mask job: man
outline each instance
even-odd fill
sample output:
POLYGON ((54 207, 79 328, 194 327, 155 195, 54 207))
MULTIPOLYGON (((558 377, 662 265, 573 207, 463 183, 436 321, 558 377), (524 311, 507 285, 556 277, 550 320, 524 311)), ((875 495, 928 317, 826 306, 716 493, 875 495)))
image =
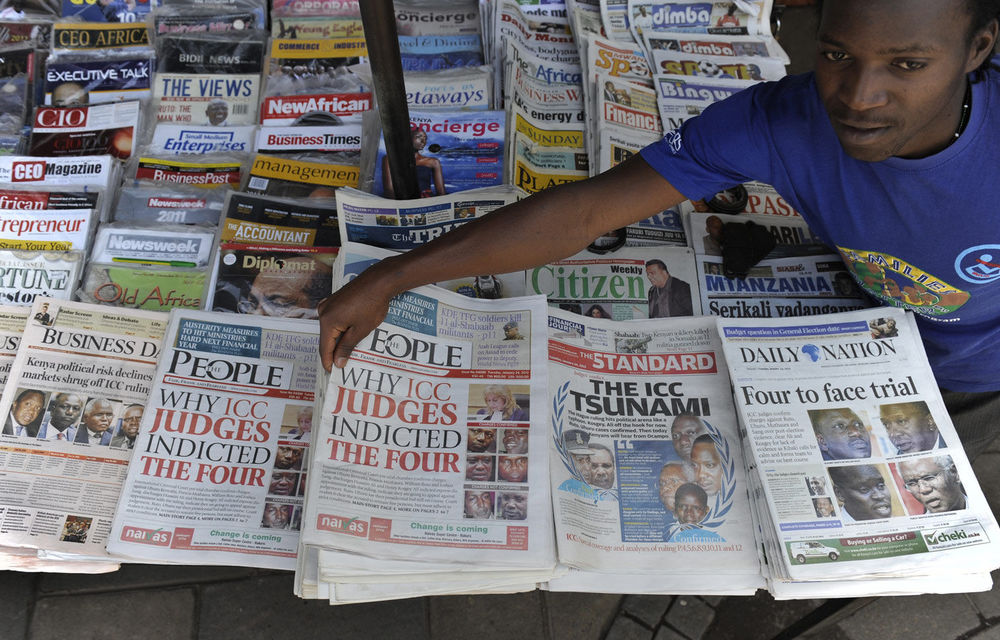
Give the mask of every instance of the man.
POLYGON ((508 520, 522 520, 526 519, 527 503, 527 493, 521 492, 502 492, 499 497, 498 503, 499 517, 508 520))
POLYGON ((321 304, 321 357, 324 367, 343 366, 352 349, 384 316, 390 298, 414 286, 488 272, 508 272, 555 261, 579 251, 598 236, 659 212, 688 198, 701 198, 752 178, 774 185, 824 242, 838 248, 858 283, 879 300, 914 311, 935 375, 965 448, 973 455, 990 441, 1000 398, 1000 380, 986 373, 1000 369, 1000 275, 988 269, 1000 251, 1000 225, 985 224, 984 207, 994 199, 987 172, 1000 164, 1000 111, 986 108, 1000 91, 1000 71, 989 69, 989 57, 998 36, 996 5, 986 0, 841 0, 822 5, 815 72, 754 86, 706 109, 702 114, 613 169, 591 179, 547 190, 463 226, 427 245, 375 265, 321 304), (950 212, 944 225, 940 211, 950 212))
POLYGON ((214 99, 207 105, 205 113, 208 120, 209 125, 216 126, 227 126, 227 121, 229 109, 227 103, 221 99, 214 99))
POLYGON ((651 286, 648 292, 648 318, 661 318, 693 315, 690 284, 672 276, 669 272, 665 263, 658 259, 653 259, 646 262, 646 274, 651 286))
POLYGON ((79 106, 89 104, 89 93, 83 86, 75 82, 65 82, 56 86, 52 92, 52 104, 55 106, 79 106))
POLYGON ((897 468, 907 491, 924 506, 925 512, 937 513, 965 509, 967 505, 967 499, 952 458, 946 454, 941 456, 929 457, 906 460, 898 463, 897 468))
POLYGON ((834 508, 831 500, 827 497, 813 498, 813 503, 816 516, 821 518, 832 517, 835 515, 834 508))
POLYGON ((528 429, 504 429, 502 440, 504 451, 509 454, 527 454, 528 450, 528 429))
POLYGON ((494 478, 494 457, 490 455, 479 455, 471 454, 467 456, 467 462, 466 479, 474 481, 492 481, 494 478))
POLYGON ((722 248, 721 244, 724 222, 716 215, 710 215, 706 220, 706 234, 703 239, 704 254, 718 256, 722 255, 722 248))
POLYGON ((275 458, 274 468, 279 469, 288 469, 301 470, 304 449, 296 446, 278 446, 275 458))
POLYGON ((464 517, 468 518, 483 519, 489 519, 493 517, 493 493, 488 491, 469 490, 465 492, 465 496, 464 517))
POLYGON ((297 427, 289 430, 287 434, 291 439, 298 440, 309 440, 311 435, 311 431, 313 412, 313 407, 309 406, 302 406, 297 413, 297 427))
POLYGON ((943 439, 939 433, 928 406, 924 401, 911 402, 882 405, 880 409, 880 419, 885 427, 890 440, 897 449, 898 454, 926 451, 945 447, 943 439))
POLYGON ((808 413, 823 460, 838 460, 868 458, 872 453, 870 435, 866 426, 852 409, 845 408, 809 410, 808 413))
POLYGON ((516 340, 524 340, 524 336, 520 332, 518 323, 515 321, 510 321, 503 325, 504 339, 505 341, 516 340))
POLYGON ((526 482, 528 471, 528 458, 525 456, 500 456, 498 474, 500 480, 508 482, 517 483, 526 482))
POLYGON ((114 419, 114 407, 110 401, 102 398, 92 398, 86 405, 80 427, 73 442, 82 443, 87 443, 100 446, 106 446, 110 444, 112 435, 110 429, 114 419))
POLYGON ((496 446, 495 440, 496 436, 495 429, 473 427, 468 429, 468 438, 467 447, 468 451, 477 453, 490 452, 495 452, 496 446))
POLYGON ((708 497, 705 491, 697 483, 686 483, 677 489, 675 495, 675 514, 678 524, 693 525, 700 523, 708 513, 708 497))
POLYGON ((806 478, 806 482, 811 496, 822 496, 826 494, 826 479, 821 476, 811 476, 806 478))
POLYGON ((588 485, 592 482, 591 463, 590 457, 594 451, 589 445, 590 434, 584 431, 577 429, 570 429, 563 432, 563 441, 565 450, 569 455, 572 461, 574 470, 578 473, 581 479, 588 485))
POLYGON ((277 471, 273 473, 269 486, 268 493, 281 496, 290 496, 294 494, 297 482, 297 474, 292 472, 277 471))
POLYGON ((125 409, 119 431, 111 438, 110 447, 115 448, 122 448, 133 449, 139 430, 144 409, 142 405, 136 404, 131 404, 125 409))
POLYGON ((43 392, 35 389, 27 389, 21 391, 16 397, 3 428, 3 434, 19 436, 36 437, 38 432, 43 408, 45 404, 45 396, 43 392))
POLYGON ((699 437, 708 433, 707 427, 700 418, 692 414, 681 413, 675 417, 671 425, 671 431, 672 443, 675 451, 682 461, 691 464, 691 449, 695 440, 699 437))
POLYGON ((602 489, 610 489, 614 486, 615 478, 614 456, 610 449, 603 445, 597 444, 591 444, 589 445, 593 452, 590 456, 590 466, 591 484, 602 489))
POLYGON ((34 319, 35 321, 44 326, 49 326, 54 322, 48 311, 49 307, 49 303, 43 303, 40 308, 39 312, 35 314, 34 319))
POLYGON ((661 502, 668 511, 675 512, 675 506, 676 492, 679 487, 693 481, 693 479, 690 467, 678 462, 670 462, 662 466, 659 474, 658 489, 659 497, 661 502))
MULTIPOLYGON (((236 304, 238 313, 276 317, 316 319, 316 306, 329 291, 332 279, 332 269, 330 265, 308 256, 283 257, 275 261, 279 266, 275 268, 261 269, 252 281, 250 288, 236 304)), ((215 310, 224 311, 233 311, 220 306, 215 310)), ((227 287, 229 283, 220 282, 220 287, 227 287)))
POLYGON ((891 516, 893 506, 891 494, 883 476, 875 465, 834 466, 828 469, 831 478, 835 496, 842 505, 842 518, 848 522, 887 518, 891 516))
POLYGON ((265 508, 262 520, 262 527, 266 528, 281 529, 287 529, 289 526, 293 509, 293 505, 282 505, 271 503, 265 503, 265 508))
POLYGON ((691 450, 695 481, 710 497, 715 495, 723 488, 723 469, 722 462, 714 441, 710 435, 706 434, 697 438, 694 442, 691 450))
POLYGON ((71 442, 75 438, 77 429, 74 425, 82 413, 84 402, 82 397, 75 394, 61 392, 53 395, 50 401, 47 413, 41 424, 37 435, 38 439, 67 441, 71 442))

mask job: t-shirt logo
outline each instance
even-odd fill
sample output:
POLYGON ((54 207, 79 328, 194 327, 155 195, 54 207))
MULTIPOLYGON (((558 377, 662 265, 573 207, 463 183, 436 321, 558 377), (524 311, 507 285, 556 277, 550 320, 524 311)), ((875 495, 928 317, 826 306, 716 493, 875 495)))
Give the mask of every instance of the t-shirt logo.
POLYGON ((990 245, 980 245, 968 248, 957 256, 955 263, 955 269, 960 278, 968 282, 976 284, 986 284, 1000 280, 1000 245, 994 244, 990 245))
POLYGON ((888 254, 838 247, 843 259, 860 283, 869 293, 891 305, 905 308, 926 316, 941 316, 955 312, 970 299, 970 294, 908 263, 888 254))
POLYGON ((682 138, 680 132, 676 130, 674 130, 665 135, 665 139, 672 153, 676 155, 680 152, 682 145, 682 138))

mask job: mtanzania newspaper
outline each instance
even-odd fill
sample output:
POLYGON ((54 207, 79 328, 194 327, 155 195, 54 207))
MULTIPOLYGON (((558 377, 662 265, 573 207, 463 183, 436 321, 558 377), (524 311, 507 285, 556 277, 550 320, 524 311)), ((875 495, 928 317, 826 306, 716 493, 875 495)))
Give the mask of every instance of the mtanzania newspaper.
POLYGON ((146 561, 253 566, 280 569, 294 569, 305 482, 317 366, 318 328, 316 322, 177 310, 171 316, 165 346, 146 411, 108 546, 110 552, 146 561))
POLYGON ((162 314, 69 302, 37 297, 30 313, 22 341, 0 400, 0 414, 4 419, 3 434, 0 438, 0 467, 3 471, 0 544, 96 557, 107 557, 105 547, 119 493, 132 452, 130 444, 147 399, 166 322, 162 314))

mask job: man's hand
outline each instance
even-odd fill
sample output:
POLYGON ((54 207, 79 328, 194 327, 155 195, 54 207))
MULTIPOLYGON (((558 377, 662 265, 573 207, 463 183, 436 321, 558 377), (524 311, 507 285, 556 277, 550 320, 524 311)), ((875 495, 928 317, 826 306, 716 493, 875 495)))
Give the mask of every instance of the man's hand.
POLYGON ((385 279, 380 276, 385 269, 378 269, 381 264, 373 266, 333 294, 322 300, 318 306, 320 325, 320 336, 319 349, 323 368, 330 373, 333 366, 340 368, 344 367, 356 344, 377 327, 386 318, 389 302, 396 293, 385 286, 385 279))

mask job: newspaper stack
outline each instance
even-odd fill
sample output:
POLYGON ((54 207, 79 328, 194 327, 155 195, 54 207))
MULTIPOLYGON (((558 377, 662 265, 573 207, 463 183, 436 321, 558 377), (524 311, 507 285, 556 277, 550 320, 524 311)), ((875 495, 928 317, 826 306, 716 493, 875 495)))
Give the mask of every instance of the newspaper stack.
POLYGON ((346 368, 333 371, 325 386, 319 432, 312 448, 296 586, 297 595, 343 603, 447 593, 509 592, 529 590, 552 577, 555 563, 546 443, 545 304, 541 297, 482 302, 427 286, 395 297, 386 320, 357 346, 346 368))
POLYGON ((164 353, 158 364, 136 446, 137 456, 130 466, 108 542, 109 552, 132 561, 251 566, 278 569, 293 569, 301 519, 311 430, 317 364, 318 328, 313 322, 179 310, 172 312, 166 334, 164 353))
POLYGON ((777 320, 718 320, 743 431, 754 497, 769 565, 768 587, 777 598, 831 597, 982 590, 990 588, 989 572, 1000 565, 997 523, 981 491, 936 386, 912 315, 896 309, 880 308, 831 316, 777 320))
POLYGON ((25 550, 15 554, 10 568, 60 570, 57 560, 77 564, 65 566, 72 571, 107 571, 118 565, 105 549, 115 508, 145 408, 167 318, 155 312, 116 309, 39 297, 35 301, 0 400, 0 415, 6 416, 0 442, 4 451, 5 495, 4 531, 0 536, 0 545, 25 550), (29 562, 32 552, 46 563, 37 566, 29 562))

